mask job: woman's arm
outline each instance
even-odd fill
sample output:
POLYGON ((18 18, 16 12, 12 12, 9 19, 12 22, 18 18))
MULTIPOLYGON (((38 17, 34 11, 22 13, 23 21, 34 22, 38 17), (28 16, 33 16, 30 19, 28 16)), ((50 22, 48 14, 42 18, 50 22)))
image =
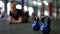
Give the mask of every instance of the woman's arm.
POLYGON ((8 23, 11 24, 12 24, 12 17, 10 15, 8 18, 8 23))
POLYGON ((17 24, 22 23, 24 19, 23 20, 23 16, 21 16, 17 19, 19 20, 13 20, 12 22, 13 24, 17 24))

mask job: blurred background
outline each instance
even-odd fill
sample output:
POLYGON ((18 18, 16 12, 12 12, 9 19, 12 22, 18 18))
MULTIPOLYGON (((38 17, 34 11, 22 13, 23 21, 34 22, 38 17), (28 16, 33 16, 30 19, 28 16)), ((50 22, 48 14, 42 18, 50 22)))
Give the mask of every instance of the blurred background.
MULTIPOLYGON (((50 16, 54 18, 55 20, 56 18, 60 19, 59 17, 60 17, 59 13, 60 15, 60 7, 59 2, 60 4, 59 0, 13 0, 15 1, 17 5, 16 6, 17 9, 25 9, 23 10, 24 12, 28 11, 29 12, 29 16, 33 16, 31 15, 34 14, 38 16, 39 18, 44 15, 50 16), (23 6, 22 7, 22 5, 23 5, 23 6)), ((5 14, 3 15, 7 14, 5 15, 9 15, 10 8, 9 1, 10 0, 0 0, 0 5, 1 3, 0 8, 0 12, 3 13, 5 14)), ((1 15, 0 14, 0 16, 1 16, 1 15)))
MULTIPOLYGON (((40 17, 45 15, 48 16, 52 17, 51 18, 51 27, 52 29, 51 34, 60 34, 60 0, 14 0, 16 3, 16 8, 18 9, 22 9, 24 13, 25 12, 29 13, 25 15, 29 15, 25 18, 29 21, 29 23, 23 24, 14 24, 12 25, 8 24, 8 18, 10 10, 10 4, 9 0, 0 0, 0 34, 41 34, 41 32, 40 31, 36 32, 32 30, 31 26, 33 22, 34 17, 36 14, 39 18, 40 19, 42 18, 40 17), (29 17, 28 19, 26 18, 29 17)), ((39 21, 40 21, 41 20, 39 20, 39 21)))

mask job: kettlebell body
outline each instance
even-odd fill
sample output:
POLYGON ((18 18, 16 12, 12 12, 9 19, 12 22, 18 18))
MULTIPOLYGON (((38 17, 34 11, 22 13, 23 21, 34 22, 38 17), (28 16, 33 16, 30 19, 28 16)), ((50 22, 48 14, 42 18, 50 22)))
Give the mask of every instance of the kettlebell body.
POLYGON ((38 21, 34 21, 34 23, 32 25, 32 29, 35 31, 39 31, 40 27, 39 23, 36 22, 38 21))
POLYGON ((44 23, 42 23, 40 27, 40 29, 42 33, 46 33, 50 32, 50 26, 48 24, 44 23))

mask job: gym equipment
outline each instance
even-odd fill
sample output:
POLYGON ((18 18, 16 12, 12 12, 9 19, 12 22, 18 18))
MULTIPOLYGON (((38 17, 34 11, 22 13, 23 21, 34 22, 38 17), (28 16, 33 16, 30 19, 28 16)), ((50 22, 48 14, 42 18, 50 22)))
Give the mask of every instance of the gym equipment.
POLYGON ((39 31, 40 28, 38 16, 37 18, 36 16, 32 25, 32 29, 35 31, 39 31))
POLYGON ((41 18, 42 25, 41 23, 40 29, 43 34, 49 34, 51 30, 50 25, 51 21, 49 17, 47 16, 45 16, 41 18), (45 23, 45 21, 43 20, 47 19, 47 23, 45 23))

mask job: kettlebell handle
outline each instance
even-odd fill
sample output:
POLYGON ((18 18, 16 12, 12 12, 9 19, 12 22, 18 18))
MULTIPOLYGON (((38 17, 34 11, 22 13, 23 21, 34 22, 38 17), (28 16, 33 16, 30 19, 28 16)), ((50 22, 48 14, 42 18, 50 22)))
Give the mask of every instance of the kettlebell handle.
POLYGON ((45 23, 44 20, 46 17, 49 18, 47 20, 47 24, 50 25, 51 21, 50 17, 48 16, 44 16, 41 18, 41 22, 44 23, 45 23))

